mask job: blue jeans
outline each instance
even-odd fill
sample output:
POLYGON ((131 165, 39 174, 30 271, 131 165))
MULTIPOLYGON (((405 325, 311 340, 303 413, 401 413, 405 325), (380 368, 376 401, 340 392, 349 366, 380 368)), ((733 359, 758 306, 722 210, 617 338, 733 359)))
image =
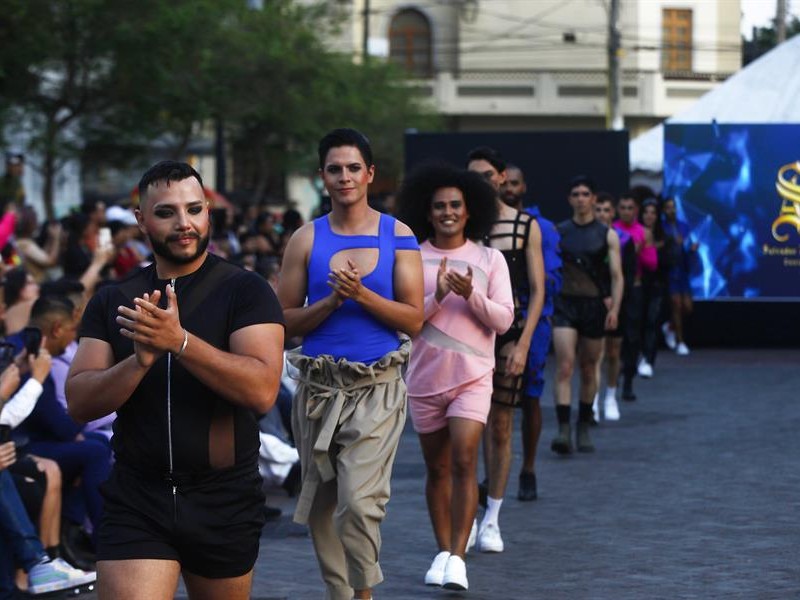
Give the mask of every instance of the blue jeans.
POLYGON ((0 475, 0 599, 13 598, 15 593, 15 585, 14 576, 16 567, 21 567, 27 572, 47 555, 27 514, 18 493, 12 477, 7 470, 1 470, 0 475))
POLYGON ((88 437, 82 442, 32 442, 25 447, 27 453, 51 459, 57 462, 62 472, 66 490, 69 483, 80 477, 80 494, 66 493, 63 513, 69 519, 80 524, 84 507, 93 526, 95 540, 103 507, 103 502, 99 487, 109 477, 111 466, 111 451, 107 441, 88 437))

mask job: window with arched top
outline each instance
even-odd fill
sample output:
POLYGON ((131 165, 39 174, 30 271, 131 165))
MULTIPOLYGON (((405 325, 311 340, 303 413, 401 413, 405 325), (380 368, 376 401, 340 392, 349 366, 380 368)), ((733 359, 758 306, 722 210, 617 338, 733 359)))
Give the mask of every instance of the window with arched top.
POLYGON ((418 10, 406 9, 397 13, 391 20, 389 32, 390 50, 389 54, 392 61, 402 66, 412 75, 419 77, 428 77, 432 76, 431 37, 431 28, 428 18, 418 10))

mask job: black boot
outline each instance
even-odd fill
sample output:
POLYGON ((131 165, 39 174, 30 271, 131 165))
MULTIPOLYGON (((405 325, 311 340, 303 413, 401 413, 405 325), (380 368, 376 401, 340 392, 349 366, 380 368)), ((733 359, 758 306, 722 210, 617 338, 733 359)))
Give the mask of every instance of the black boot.
POLYGON ((537 483, 535 473, 531 472, 522 471, 519 476, 519 482, 518 499, 522 501, 529 501, 536 500, 538 496, 537 489, 537 483))
POLYGON ((576 443, 578 451, 587 453, 594 452, 595 449, 590 437, 589 432, 590 426, 589 422, 578 422, 576 429, 576 443))
POLYGON ((559 423, 559 434, 551 441, 551 450, 559 454, 571 454, 573 450, 571 438, 571 427, 569 423, 559 423))
POLYGON ((636 401, 637 397, 633 391, 633 387, 632 378, 625 377, 623 383, 622 400, 627 401, 636 401))

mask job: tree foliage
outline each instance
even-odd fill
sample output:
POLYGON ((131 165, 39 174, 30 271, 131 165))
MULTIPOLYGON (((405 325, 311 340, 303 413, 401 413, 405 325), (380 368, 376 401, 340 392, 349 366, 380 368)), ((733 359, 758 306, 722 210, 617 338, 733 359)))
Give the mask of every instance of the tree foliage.
MULTIPOLYGON (((771 50, 777 45, 777 33, 774 26, 754 28, 753 33, 753 38, 750 40, 744 40, 743 47, 743 67, 771 50)), ((800 33, 800 18, 794 16, 786 24, 786 40, 800 33)))
POLYGON ((33 147, 44 156, 47 210, 52 211, 52 181, 60 162, 75 155, 122 162, 146 151, 154 142, 167 147, 173 156, 180 156, 194 137, 215 120, 223 121, 232 140, 249 148, 264 179, 271 173, 308 162, 318 138, 329 128, 348 125, 360 128, 372 138, 378 156, 387 158, 382 170, 399 171, 403 132, 406 128, 432 125, 433 120, 420 106, 402 74, 380 60, 356 65, 350 57, 329 52, 321 39, 333 24, 323 5, 302 7, 287 0, 266 1, 260 10, 249 9, 245 0, 5 0, 0 20, 0 116, 26 129, 33 147))

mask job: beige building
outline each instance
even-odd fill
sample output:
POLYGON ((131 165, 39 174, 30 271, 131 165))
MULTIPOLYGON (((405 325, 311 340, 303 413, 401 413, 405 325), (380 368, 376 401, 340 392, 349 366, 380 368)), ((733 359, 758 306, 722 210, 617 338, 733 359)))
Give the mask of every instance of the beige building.
MULTIPOLYGON (((331 47, 361 57, 365 34, 365 9, 368 5, 368 53, 395 61, 414 74, 421 94, 430 98, 437 110, 450 119, 450 127, 456 131, 604 128, 606 115, 608 0, 336 0, 344 22, 339 37, 330 41, 331 47)), ((632 137, 684 108, 741 67, 740 0, 620 0, 622 115, 632 137)))

